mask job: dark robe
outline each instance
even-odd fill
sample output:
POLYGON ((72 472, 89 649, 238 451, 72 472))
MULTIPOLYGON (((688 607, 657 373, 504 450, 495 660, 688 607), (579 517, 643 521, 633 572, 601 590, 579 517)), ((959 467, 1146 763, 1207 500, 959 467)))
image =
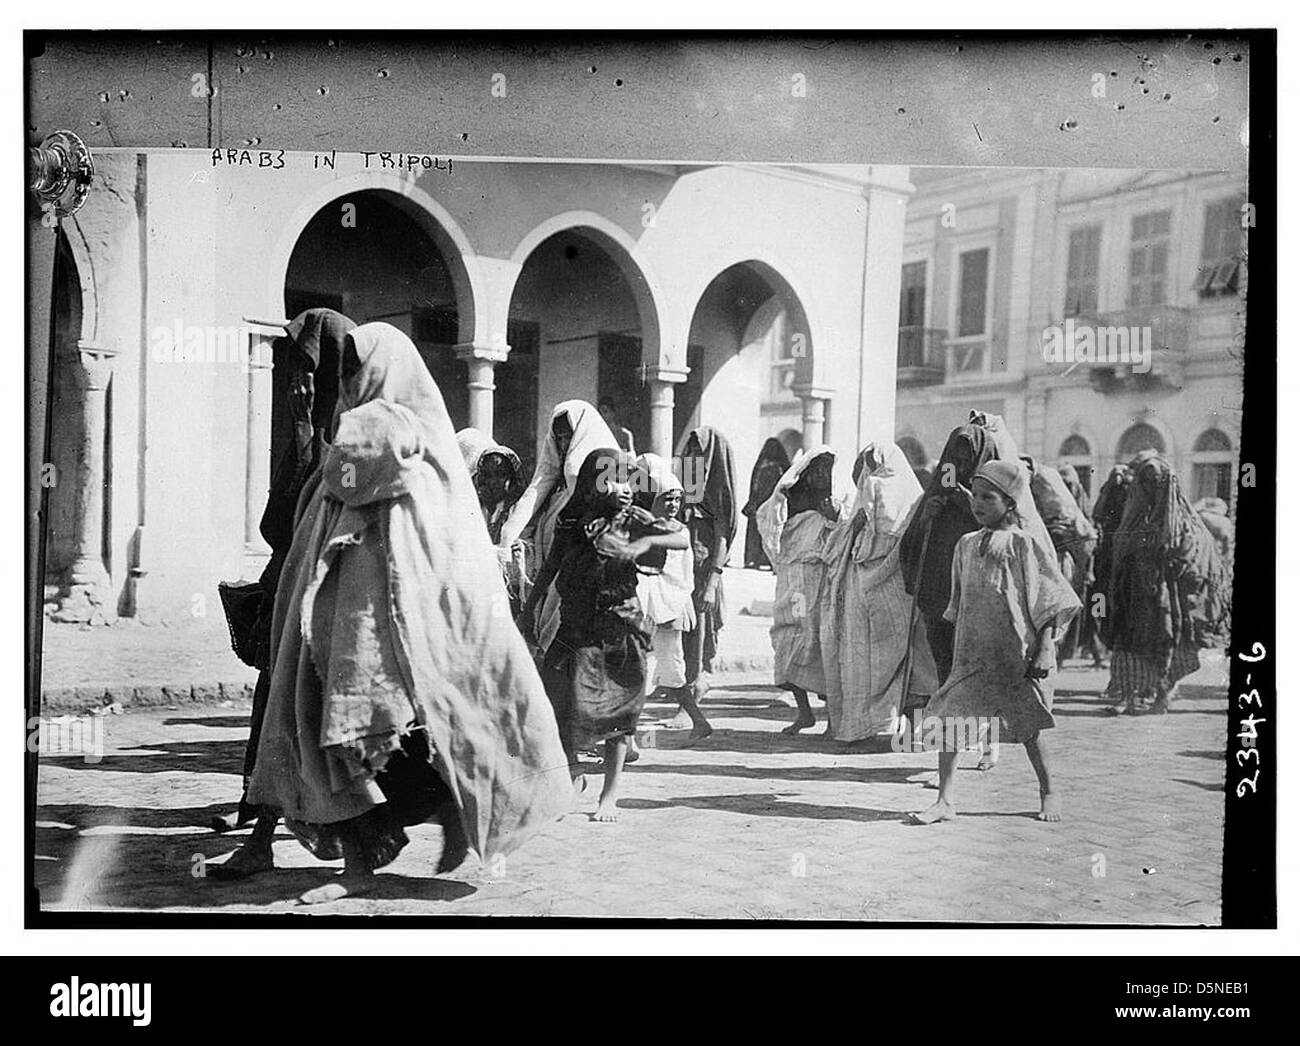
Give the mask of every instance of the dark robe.
POLYGON ((771 496, 778 482, 790 465, 789 457, 780 441, 770 437, 763 445, 751 475, 749 499, 741 511, 748 518, 744 554, 744 566, 748 568, 770 568, 771 564, 762 545, 761 535, 757 521, 757 511, 771 496))

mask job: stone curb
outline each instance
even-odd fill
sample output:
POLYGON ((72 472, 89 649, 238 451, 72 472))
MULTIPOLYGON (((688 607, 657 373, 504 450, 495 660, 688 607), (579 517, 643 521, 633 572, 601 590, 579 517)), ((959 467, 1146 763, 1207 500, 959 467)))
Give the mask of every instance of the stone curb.
MULTIPOLYGON (((245 682, 212 682, 206 683, 138 686, 126 683, 46 689, 42 691, 42 714, 80 713, 117 703, 124 708, 155 708, 190 704, 217 705, 227 702, 251 704, 254 684, 245 682)), ((715 665, 714 677, 729 673, 770 672, 774 666, 771 653, 755 653, 719 657, 715 665)))
POLYGON ((254 686, 248 683, 216 682, 215 683, 138 686, 123 683, 107 685, 49 689, 42 692, 41 714, 82 712, 116 703, 125 708, 169 707, 174 705, 193 704, 209 705, 230 702, 251 703, 254 686))

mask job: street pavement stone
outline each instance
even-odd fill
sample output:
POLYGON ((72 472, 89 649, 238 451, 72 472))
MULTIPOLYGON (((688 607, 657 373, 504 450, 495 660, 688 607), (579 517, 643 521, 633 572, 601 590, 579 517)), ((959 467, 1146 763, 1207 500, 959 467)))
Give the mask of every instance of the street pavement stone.
POLYGON ((685 747, 686 732, 662 728, 673 709, 651 703, 642 721, 643 757, 626 771, 618 824, 591 822, 601 778, 596 772, 572 813, 542 830, 506 862, 485 868, 473 857, 452 875, 434 876, 441 829, 431 824, 409 829, 413 843, 379 877, 374 893, 304 910, 294 898, 335 874, 339 865, 316 861, 282 828, 274 845, 278 871, 233 885, 205 877, 207 862, 222 859, 247 832, 218 837, 206 827, 212 815, 229 812, 239 791, 248 705, 135 708, 104 718, 105 755, 96 763, 71 755, 43 755, 39 777, 35 877, 45 909, 156 912, 559 916, 580 918, 992 922, 1217 925, 1220 916, 1227 699, 1224 660, 1211 656, 1165 717, 1109 718, 1104 713, 1105 672, 1069 669, 1060 674, 1051 749, 1066 819, 1057 825, 1039 823, 1036 781, 1022 748, 1003 744, 999 765, 988 774, 975 771, 976 753, 961 756, 957 821, 925 827, 907 825, 904 814, 932 803, 936 793, 922 785, 937 766, 934 753, 892 752, 887 740, 844 746, 814 732, 791 738, 779 732, 794 716, 788 698, 759 673, 720 673, 704 707, 717 732, 697 747, 685 747))

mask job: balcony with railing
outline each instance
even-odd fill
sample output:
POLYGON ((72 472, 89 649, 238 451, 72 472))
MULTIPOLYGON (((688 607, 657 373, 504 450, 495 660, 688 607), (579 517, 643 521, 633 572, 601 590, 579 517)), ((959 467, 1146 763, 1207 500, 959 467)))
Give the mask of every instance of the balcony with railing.
POLYGON ((939 384, 945 380, 946 366, 946 331, 922 326, 900 326, 898 330, 897 357, 897 382, 899 386, 909 386, 939 384))
POLYGON ((1193 336, 1192 310, 1168 305, 1151 305, 1115 311, 1070 317, 1047 328, 1033 328, 1030 333, 1037 351, 1043 353, 1031 368, 1038 373, 1057 372, 1085 377, 1098 392, 1109 393, 1136 391, 1161 385, 1180 389, 1193 336), (1064 355, 1059 361, 1047 349, 1054 343, 1048 332, 1055 332, 1064 355))

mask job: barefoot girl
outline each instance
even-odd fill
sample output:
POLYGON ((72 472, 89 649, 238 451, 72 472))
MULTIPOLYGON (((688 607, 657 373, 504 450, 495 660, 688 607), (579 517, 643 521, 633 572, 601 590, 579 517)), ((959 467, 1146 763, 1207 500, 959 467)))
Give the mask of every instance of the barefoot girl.
POLYGON ((550 554, 520 615, 520 630, 528 633, 537 601, 553 581, 559 597, 559 624, 555 637, 546 647, 541 666, 571 764, 575 766, 578 749, 605 742, 605 781, 594 820, 617 821, 617 791, 628 747, 645 700, 646 653, 651 641, 637 596, 638 560, 662 569, 666 550, 689 547, 687 531, 669 526, 632 504, 632 475, 636 462, 626 453, 611 447, 591 451, 578 473, 572 495, 558 521, 550 554))
POLYGON ((249 801, 282 809, 289 828, 316 857, 345 860, 343 877, 301 896, 308 904, 370 889, 374 871, 393 860, 409 840, 403 828, 433 818, 443 825, 443 850, 437 869, 450 870, 473 848, 485 861, 516 847, 530 832, 567 811, 572 794, 554 717, 525 644, 510 623, 508 600, 470 476, 463 461, 440 393, 410 339, 389 324, 371 322, 349 333, 343 342, 337 435, 304 499, 277 593, 272 631, 272 674, 265 719, 249 790, 249 801))
POLYGON ((781 732, 793 735, 817 723, 808 699, 809 690, 823 696, 828 691, 820 641, 821 608, 826 572, 825 551, 827 541, 840 515, 841 506, 832 493, 832 474, 835 456, 828 446, 819 445, 798 456, 758 515, 765 545, 777 579, 771 640, 774 652, 774 684, 793 693, 798 707, 796 721, 781 732))
MULTIPOLYGON (((959 538, 953 563, 951 597, 945 616, 956 625, 952 673, 926 707, 926 720, 937 719, 945 728, 976 719, 1000 718, 999 740, 1023 743, 1039 780, 1041 804, 1038 820, 1057 821, 1061 817, 1059 796, 1053 790, 1046 747, 1040 732, 1055 725, 1051 710, 1056 637, 1063 633, 1081 603, 1061 573, 1052 550, 1023 530, 1017 504, 1023 504, 1028 492, 1028 473, 1018 462, 995 460, 980 466, 973 479, 971 507, 981 529, 959 538)), ((933 807, 911 816, 917 823, 926 824, 955 818, 954 783, 959 738, 956 730, 944 729, 948 739, 939 755, 940 795, 933 807)))
MULTIPOLYGON (((714 732, 697 704, 693 687, 688 686, 682 640, 683 632, 694 628, 696 617, 693 597, 694 577, 694 551, 689 548, 668 550, 662 572, 642 574, 638 582, 638 593, 644 613, 655 629, 647 667, 645 690, 646 697, 662 686, 687 714, 692 724, 691 742, 704 739, 714 732)), ((683 489, 669 462, 655 454, 643 454, 636 460, 643 480, 636 493, 636 502, 666 526, 677 529, 683 526, 677 521, 682 508, 683 489)))

